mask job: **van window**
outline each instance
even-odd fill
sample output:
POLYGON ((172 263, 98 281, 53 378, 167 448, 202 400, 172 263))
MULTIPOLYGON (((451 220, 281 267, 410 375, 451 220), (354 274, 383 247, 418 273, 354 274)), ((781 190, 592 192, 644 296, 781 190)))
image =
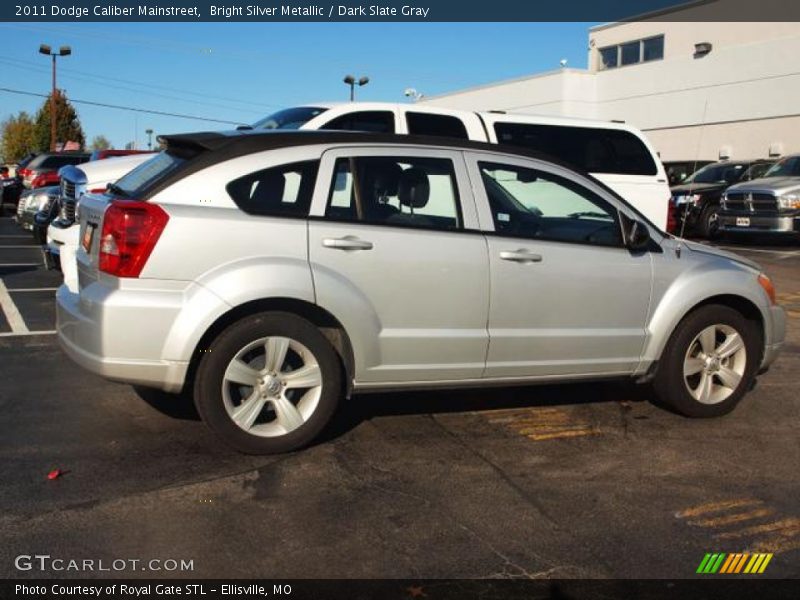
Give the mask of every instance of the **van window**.
POLYGON ((359 111, 346 114, 333 119, 321 127, 321 129, 330 130, 348 130, 381 133, 395 133, 395 126, 394 113, 387 111, 359 111))
POLYGON ((462 120, 454 116, 416 112, 408 112, 406 115, 408 133, 414 135, 423 135, 467 139, 468 137, 465 125, 462 120))
POLYGON ((265 169, 239 178, 229 183, 226 187, 228 193, 240 209, 249 214, 272 216, 283 216, 306 217, 309 212, 319 161, 304 161, 265 169))
POLYGON ((637 136, 627 131, 615 129, 500 122, 494 125, 498 143, 520 146, 554 157, 591 173, 609 173, 629 175, 657 175, 657 168, 652 156, 645 145, 637 136))

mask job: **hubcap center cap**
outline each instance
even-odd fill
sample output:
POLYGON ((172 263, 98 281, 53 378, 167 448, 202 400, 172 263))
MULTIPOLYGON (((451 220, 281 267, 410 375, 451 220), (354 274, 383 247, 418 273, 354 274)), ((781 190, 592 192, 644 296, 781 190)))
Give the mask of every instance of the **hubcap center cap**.
POLYGON ((260 386, 262 393, 265 393, 271 396, 276 396, 280 393, 282 386, 280 380, 271 376, 267 376, 260 384, 260 386))
POLYGON ((710 372, 718 372, 721 367, 721 359, 717 356, 710 356, 706 358, 706 370, 710 372))

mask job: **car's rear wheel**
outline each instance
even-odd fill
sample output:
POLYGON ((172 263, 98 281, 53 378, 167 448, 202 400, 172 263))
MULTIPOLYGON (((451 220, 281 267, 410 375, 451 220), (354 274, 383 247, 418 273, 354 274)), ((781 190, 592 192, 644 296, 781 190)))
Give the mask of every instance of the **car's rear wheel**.
POLYGON ((706 305, 692 312, 678 325, 663 353, 654 382, 655 389, 662 401, 684 415, 691 417, 710 417, 723 415, 732 411, 752 384, 761 358, 761 334, 758 325, 730 307, 719 305, 706 305))
POLYGON ((198 412, 206 424, 226 443, 239 451, 252 454, 266 454, 290 451, 307 445, 320 433, 333 415, 342 392, 340 363, 336 352, 324 335, 310 322, 290 313, 266 312, 247 317, 230 325, 205 349, 197 370, 194 397, 198 412))

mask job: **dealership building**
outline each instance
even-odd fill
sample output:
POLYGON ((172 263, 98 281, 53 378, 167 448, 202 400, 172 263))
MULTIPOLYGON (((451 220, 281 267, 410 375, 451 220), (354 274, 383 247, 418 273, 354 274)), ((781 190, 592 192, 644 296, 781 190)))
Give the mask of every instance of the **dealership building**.
POLYGON ((570 67, 420 99, 427 104, 474 110, 489 110, 625 121, 644 131, 664 161, 764 158, 800 151, 800 22, 699 22, 711 18, 713 2, 701 1, 675 9, 637 17, 637 21, 606 24, 590 28, 588 38, 588 69, 575 69, 570 67))

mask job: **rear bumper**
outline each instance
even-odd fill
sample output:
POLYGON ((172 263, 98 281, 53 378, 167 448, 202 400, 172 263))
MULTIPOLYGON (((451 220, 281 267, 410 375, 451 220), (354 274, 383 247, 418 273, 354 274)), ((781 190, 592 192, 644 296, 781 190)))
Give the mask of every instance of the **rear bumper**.
POLYGON ((65 353, 82 367, 108 379, 163 389, 168 392, 177 392, 182 389, 189 362, 163 360, 160 355, 171 325, 180 307, 180 294, 175 292, 110 289, 94 283, 79 294, 71 292, 65 284, 56 291, 58 339, 65 353), (146 323, 146 332, 141 328, 146 323))

